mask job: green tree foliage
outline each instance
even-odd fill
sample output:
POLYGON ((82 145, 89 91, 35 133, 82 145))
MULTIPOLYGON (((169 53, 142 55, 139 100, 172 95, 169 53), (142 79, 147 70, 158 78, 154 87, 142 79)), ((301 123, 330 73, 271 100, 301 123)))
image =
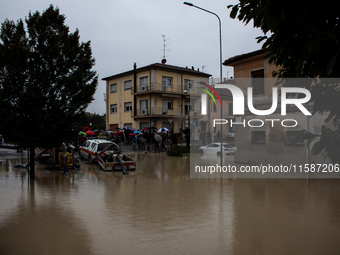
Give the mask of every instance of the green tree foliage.
POLYGON ((74 130, 76 124, 79 123, 88 105, 92 101, 98 81, 95 71, 91 70, 95 63, 91 50, 90 42, 80 43, 78 29, 73 33, 69 33, 69 28, 65 23, 65 17, 59 13, 59 9, 51 6, 41 14, 39 12, 29 13, 25 26, 22 20, 16 22, 7 20, 2 23, 0 35, 0 116, 1 120, 0 129, 4 137, 15 143, 24 147, 51 147, 58 146, 61 142, 71 139, 78 130, 74 130))
POLYGON ((94 113, 96 114, 89 114, 91 115, 85 114, 81 121, 81 125, 79 126, 83 127, 90 126, 90 122, 91 124, 91 129, 93 130, 97 129, 101 130, 105 130, 106 128, 106 115, 101 115, 94 113))
POLYGON ((276 0, 241 0, 239 4, 227 6, 231 9, 230 17, 238 19, 246 24, 253 20, 254 27, 261 28, 264 35, 257 38, 259 43, 264 41, 263 47, 267 52, 271 62, 281 67, 280 71, 275 75, 281 75, 287 77, 340 77, 340 49, 339 45, 340 35, 340 16, 337 10, 335 2, 327 0, 321 3, 302 0, 298 1, 276 0))
MULTIPOLYGON (((322 2, 314 2, 303 0, 296 1, 278 0, 240 0, 239 4, 227 6, 231 9, 230 17, 238 19, 246 24, 252 21, 254 26, 261 29, 264 35, 257 37, 258 42, 263 42, 263 48, 266 52, 270 62, 278 66, 279 70, 272 75, 280 78, 285 77, 302 77, 306 78, 323 77, 340 77, 340 14, 336 6, 336 2, 327 0, 322 2)), ((305 87, 311 90, 313 103, 313 113, 327 113, 328 115, 317 143, 314 146, 312 152, 316 154, 324 150, 333 163, 340 163, 340 87, 338 83, 330 83, 324 80, 312 86, 310 84, 305 87)))

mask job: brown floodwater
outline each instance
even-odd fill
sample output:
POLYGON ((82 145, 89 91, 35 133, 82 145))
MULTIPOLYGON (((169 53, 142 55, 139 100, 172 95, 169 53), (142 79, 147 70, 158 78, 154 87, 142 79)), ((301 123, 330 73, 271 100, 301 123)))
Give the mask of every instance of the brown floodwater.
POLYGON ((164 154, 131 154, 137 161, 137 170, 124 177, 121 172, 102 172, 98 165, 81 163, 81 171, 71 171, 69 176, 65 177, 62 172, 48 171, 38 164, 34 181, 29 181, 26 169, 14 168, 22 159, 5 159, 0 161, 0 254, 123 254, 303 254, 340 254, 340 180, 336 179, 239 179, 190 179, 189 158, 168 157, 164 154))

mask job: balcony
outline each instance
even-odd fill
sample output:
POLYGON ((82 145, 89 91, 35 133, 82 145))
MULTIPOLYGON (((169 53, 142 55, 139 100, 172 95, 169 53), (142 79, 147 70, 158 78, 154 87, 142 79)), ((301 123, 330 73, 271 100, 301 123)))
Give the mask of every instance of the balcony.
POLYGON ((191 96, 189 95, 196 95, 198 94, 196 90, 192 89, 186 90, 184 93, 184 89, 181 88, 181 86, 173 84, 171 86, 165 85, 167 84, 151 82, 150 84, 137 84, 136 92, 131 92, 135 94, 146 93, 154 92, 159 93, 174 94, 191 96))
POLYGON ((181 111, 178 107, 178 109, 165 109, 161 107, 151 107, 151 109, 137 108, 136 115, 134 115, 134 111, 131 112, 131 116, 134 117, 144 118, 153 117, 180 117, 181 115, 181 111))

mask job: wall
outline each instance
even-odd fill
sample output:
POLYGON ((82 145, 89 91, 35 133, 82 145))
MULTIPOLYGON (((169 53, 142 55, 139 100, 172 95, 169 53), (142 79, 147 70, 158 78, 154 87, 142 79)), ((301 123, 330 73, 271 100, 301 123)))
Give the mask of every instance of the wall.
MULTIPOLYGON (((118 124, 119 128, 126 123, 132 123, 132 127, 136 129, 140 129, 140 123, 149 122, 151 126, 153 121, 157 119, 155 123, 159 129, 162 127, 163 123, 168 121, 169 115, 174 121, 174 131, 179 133, 179 129, 184 126, 183 120, 184 118, 184 107, 185 103, 190 101, 189 95, 198 93, 197 82, 203 82, 208 83, 208 78, 182 73, 175 71, 156 69, 150 69, 150 70, 139 72, 137 74, 137 92, 145 92, 140 89, 140 77, 148 77, 149 86, 149 90, 142 94, 135 95, 136 99, 136 104, 134 104, 133 86, 131 90, 124 90, 124 82, 128 80, 133 80, 133 74, 124 76, 118 78, 112 79, 107 82, 107 123, 108 127, 113 124, 118 124), (150 115, 157 115, 150 118, 140 116, 140 100, 148 99, 148 108, 150 115), (172 87, 166 89, 167 94, 162 92, 162 76, 168 77, 172 77, 172 87), (163 105, 163 100, 173 100, 173 109, 168 111, 166 115, 163 115, 162 109, 163 105), (134 113, 134 108, 136 108, 136 115, 140 117, 133 118, 130 112, 124 112, 124 102, 132 102, 132 113, 134 113), (194 87, 188 90, 188 94, 184 94, 184 79, 192 80, 194 83, 194 87), (117 104, 117 113, 110 114, 110 104, 117 104), (117 82, 117 92, 113 93, 110 93, 110 84, 113 84, 117 82)), ((200 110, 200 102, 196 97, 195 108, 194 112, 198 113, 200 110)))
MULTIPOLYGON (((235 145, 237 148, 237 152, 235 155, 235 162, 240 162, 250 164, 273 164, 278 165, 283 164, 287 165, 294 164, 305 164, 307 161, 315 163, 320 163, 324 161, 324 153, 317 155, 311 155, 310 152, 314 143, 307 145, 307 141, 302 144, 288 144, 286 133, 288 131, 298 131, 305 130, 315 134, 321 134, 321 124, 327 116, 318 114, 311 117, 307 117, 300 112, 292 112, 283 117, 278 113, 267 116, 246 116, 245 118, 247 127, 245 128, 241 125, 235 125, 235 145), (266 131, 266 142, 262 144, 252 142, 251 135, 251 131, 266 131), (266 124, 262 127, 248 127, 247 122, 251 119, 262 119, 266 124), (295 119, 299 124, 295 127, 283 127, 280 122, 285 119, 295 119), (274 128, 271 121, 265 121, 265 119, 277 119, 281 121, 274 121, 274 128)), ((257 125, 253 121, 251 125, 257 125)), ((290 125, 287 121, 286 125, 290 125)))
POLYGON ((132 93, 133 89, 124 90, 124 85, 125 81, 133 80, 133 75, 128 75, 128 76, 120 78, 109 80, 107 83, 107 88, 108 86, 107 92, 109 96, 106 98, 108 98, 107 102, 108 106, 108 124, 116 124, 120 127, 124 125, 124 123, 133 123, 133 119, 131 117, 131 112, 125 112, 124 109, 124 103, 127 102, 132 102, 133 104, 133 97, 132 93), (117 92, 111 93, 110 92, 110 85, 116 83, 117 85, 117 92), (110 109, 110 105, 112 105, 113 104, 117 104, 117 113, 111 113, 110 109))
MULTIPOLYGON (((246 128, 241 125, 235 125, 235 145, 237 148, 235 155, 235 161, 248 164, 273 164, 277 165, 284 164, 303 164, 309 162, 323 162, 324 158, 324 154, 314 156, 309 154, 314 143, 307 145, 307 143, 297 145, 287 144, 287 131, 298 131, 305 130, 316 134, 320 134, 321 124, 326 117, 317 114, 312 117, 307 117, 297 109, 289 111, 286 116, 282 116, 280 110, 280 97, 278 97, 278 103, 277 110, 272 115, 266 116, 255 116, 246 109, 245 116, 239 116, 239 120, 244 120, 248 123, 249 119, 262 119, 266 124, 262 127, 250 127, 246 123, 246 128), (266 139, 265 143, 255 143, 252 139, 252 131, 266 131, 266 139), (282 127, 280 122, 284 119, 293 119, 298 122, 298 126, 291 128, 282 127), (266 122, 265 119, 278 119, 281 121, 275 121, 274 127, 271 126, 273 122, 266 122)), ((235 85, 244 91, 245 105, 247 101, 247 87, 251 87, 251 71, 264 68, 265 78, 265 95, 253 96, 253 104, 256 109, 269 109, 272 104, 272 90, 275 85, 276 80, 272 79, 272 73, 278 67, 268 63, 268 59, 263 59, 264 54, 256 56, 234 63, 235 85)))

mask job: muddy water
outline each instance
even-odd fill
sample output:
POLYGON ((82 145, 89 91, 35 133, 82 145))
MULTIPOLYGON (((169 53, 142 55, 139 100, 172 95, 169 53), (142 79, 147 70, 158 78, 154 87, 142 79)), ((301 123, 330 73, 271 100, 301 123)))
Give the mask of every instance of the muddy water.
POLYGON ((47 171, 38 166, 35 181, 29 181, 25 170, 13 167, 22 162, 13 159, 0 161, 0 254, 340 254, 340 180, 325 180, 277 179, 191 179, 189 171, 190 159, 180 158, 169 158, 162 154, 136 154, 138 169, 124 177, 120 172, 103 173, 97 165, 81 164, 81 171, 70 172, 70 176, 64 177, 62 173, 47 171))

